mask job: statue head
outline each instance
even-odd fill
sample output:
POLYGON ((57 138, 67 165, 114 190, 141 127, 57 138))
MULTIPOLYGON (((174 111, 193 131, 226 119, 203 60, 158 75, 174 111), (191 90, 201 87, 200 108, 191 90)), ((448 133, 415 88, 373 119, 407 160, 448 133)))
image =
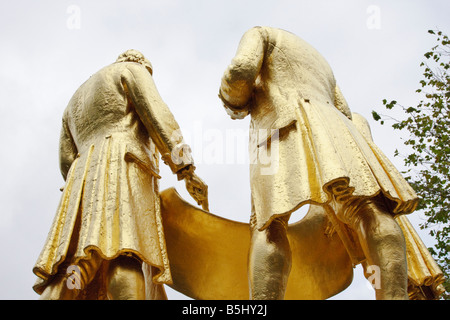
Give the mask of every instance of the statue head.
POLYGON ((146 59, 142 53, 137 50, 133 49, 130 49, 119 55, 116 61, 116 63, 121 62, 134 62, 142 64, 150 73, 151 75, 153 72, 152 66, 150 62, 150 61, 146 59))

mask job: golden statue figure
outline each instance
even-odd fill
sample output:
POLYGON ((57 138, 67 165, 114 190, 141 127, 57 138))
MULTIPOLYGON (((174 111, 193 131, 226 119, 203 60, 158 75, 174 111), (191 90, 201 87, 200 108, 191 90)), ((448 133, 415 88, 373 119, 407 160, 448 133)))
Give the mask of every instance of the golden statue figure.
POLYGON ((220 94, 229 115, 235 120, 251 114, 250 138, 252 209, 250 224, 225 219, 208 212, 207 186, 196 174, 193 159, 172 114, 160 96, 153 81, 151 64, 139 51, 129 50, 119 56, 116 62, 95 73, 75 93, 64 112, 60 141, 60 167, 65 183, 59 206, 44 247, 33 269, 38 278, 33 288, 44 299, 167 299, 163 283, 194 299, 249 299, 271 299, 326 299, 344 290, 352 282, 353 266, 362 263, 367 279, 377 279, 374 287, 378 299, 435 299, 442 293, 443 274, 404 214, 415 211, 417 196, 400 174, 373 142, 367 121, 359 115, 351 112, 334 79, 331 69, 318 52, 293 34, 278 29, 257 27, 248 31, 242 39, 235 57, 223 76, 220 94), (173 188, 159 192, 159 156, 180 179, 185 180, 187 190, 202 208, 198 208, 183 200, 173 188), (309 212, 300 221, 289 224, 290 215, 304 204, 310 204, 309 212))
POLYGON ((376 267, 380 278, 379 286, 375 288, 377 299, 408 299, 408 282, 406 248, 404 236, 395 218, 415 211, 418 199, 414 191, 384 155, 367 139, 359 131, 352 120, 352 114, 337 84, 330 66, 314 48, 293 34, 283 30, 267 27, 255 27, 246 32, 242 38, 235 56, 223 75, 219 94, 227 111, 233 119, 241 119, 250 113, 251 119, 250 155, 255 161, 251 164, 250 173, 252 201, 251 234, 248 268, 251 297, 255 299, 284 299, 292 262, 292 253, 287 233, 288 222, 291 214, 305 204, 317 205, 323 208, 348 252, 353 265, 363 262, 367 275, 376 267), (269 164, 258 160, 271 155, 269 164))
POLYGON ((139 51, 129 50, 119 56, 116 62, 102 69, 89 78, 76 92, 70 101, 63 115, 60 143, 60 166, 65 182, 60 203, 46 243, 32 271, 39 277, 33 289, 45 299, 166 299, 163 284, 172 284, 172 279, 160 209, 159 187, 159 155, 179 179, 184 179, 188 190, 195 200, 207 210, 207 187, 194 172, 193 161, 179 131, 179 127, 172 114, 159 95, 152 78, 152 65, 139 51))

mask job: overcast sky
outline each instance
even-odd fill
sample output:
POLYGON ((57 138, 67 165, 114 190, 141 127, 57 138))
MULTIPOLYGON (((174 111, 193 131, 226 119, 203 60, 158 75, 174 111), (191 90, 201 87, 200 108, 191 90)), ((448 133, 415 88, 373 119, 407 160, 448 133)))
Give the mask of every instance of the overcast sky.
MULTIPOLYGON (((395 99, 405 105, 417 103, 419 98, 415 93, 423 72, 419 66, 425 52, 434 45, 434 39, 426 30, 438 28, 449 34, 449 1, 355 1, 292 1, 280 0, 234 1, 192 1, 170 0, 146 1, 74 1, 3 1, 0 5, 0 111, 1 180, 0 189, 3 210, 0 214, 0 241, 3 245, 0 267, 0 299, 38 299, 32 288, 35 278, 31 271, 45 241, 61 194, 59 189, 64 183, 59 171, 58 158, 58 142, 62 113, 73 93, 93 73, 114 61, 120 53, 131 48, 142 51, 153 65, 155 82, 161 95, 170 108, 193 149, 198 173, 209 186, 211 213, 247 223, 250 213, 250 192, 246 143, 249 120, 233 121, 227 117, 217 96, 221 76, 234 54, 242 34, 251 27, 261 25, 283 28, 296 34, 312 44, 330 63, 338 83, 352 110, 369 119, 375 141, 397 167, 402 168, 402 161, 392 156, 396 148, 404 150, 399 134, 371 120, 371 110, 383 111, 382 99, 395 99), (230 143, 230 135, 239 135, 235 144, 230 143)), ((366 285, 359 267, 355 271, 355 282, 336 298, 342 299, 374 299, 374 292, 366 285)), ((191 201, 184 188, 166 168, 162 168, 161 190, 174 185, 186 200, 191 201)), ((419 213, 408 216, 416 227, 422 218, 419 213)), ((428 246, 434 241, 421 231, 421 236, 428 246)), ((173 291, 169 291, 169 298, 184 298, 173 291)))

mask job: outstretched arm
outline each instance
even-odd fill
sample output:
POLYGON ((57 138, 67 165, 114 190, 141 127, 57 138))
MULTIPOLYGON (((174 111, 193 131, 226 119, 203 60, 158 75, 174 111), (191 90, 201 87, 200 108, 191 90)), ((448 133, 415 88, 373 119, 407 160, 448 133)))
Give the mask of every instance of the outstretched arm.
POLYGON ((173 173, 177 173, 182 169, 194 163, 190 154, 188 146, 184 144, 182 135, 179 126, 169 108, 163 101, 157 90, 150 73, 141 65, 130 63, 125 71, 122 75, 122 84, 125 90, 131 99, 132 104, 155 144, 161 154, 164 161, 171 169, 173 173))
POLYGON ((246 116, 249 112, 248 106, 251 100, 255 82, 258 76, 263 62, 266 43, 259 27, 255 27, 246 32, 241 39, 236 54, 231 63, 225 71, 221 81, 219 96, 222 100, 230 116, 240 119, 246 116))
POLYGON ((145 68, 137 64, 129 64, 121 79, 124 89, 129 96, 136 111, 147 130, 151 138, 155 143, 162 156, 163 161, 170 167, 173 173, 177 174, 179 180, 184 179, 186 183, 187 190, 199 205, 203 205, 204 209, 208 210, 207 191, 207 186, 203 182, 194 172, 195 169, 189 146, 184 143, 180 128, 169 108, 163 101, 158 92, 150 74, 145 68))

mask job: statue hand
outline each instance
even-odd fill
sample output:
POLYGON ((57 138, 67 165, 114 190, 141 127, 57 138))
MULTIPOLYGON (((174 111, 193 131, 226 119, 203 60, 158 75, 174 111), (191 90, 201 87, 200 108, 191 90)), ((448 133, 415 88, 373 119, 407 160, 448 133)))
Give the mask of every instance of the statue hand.
POLYGON ((208 186, 193 172, 184 178, 186 184, 186 188, 189 193, 197 203, 197 204, 202 206, 203 210, 209 211, 208 194, 208 186))

